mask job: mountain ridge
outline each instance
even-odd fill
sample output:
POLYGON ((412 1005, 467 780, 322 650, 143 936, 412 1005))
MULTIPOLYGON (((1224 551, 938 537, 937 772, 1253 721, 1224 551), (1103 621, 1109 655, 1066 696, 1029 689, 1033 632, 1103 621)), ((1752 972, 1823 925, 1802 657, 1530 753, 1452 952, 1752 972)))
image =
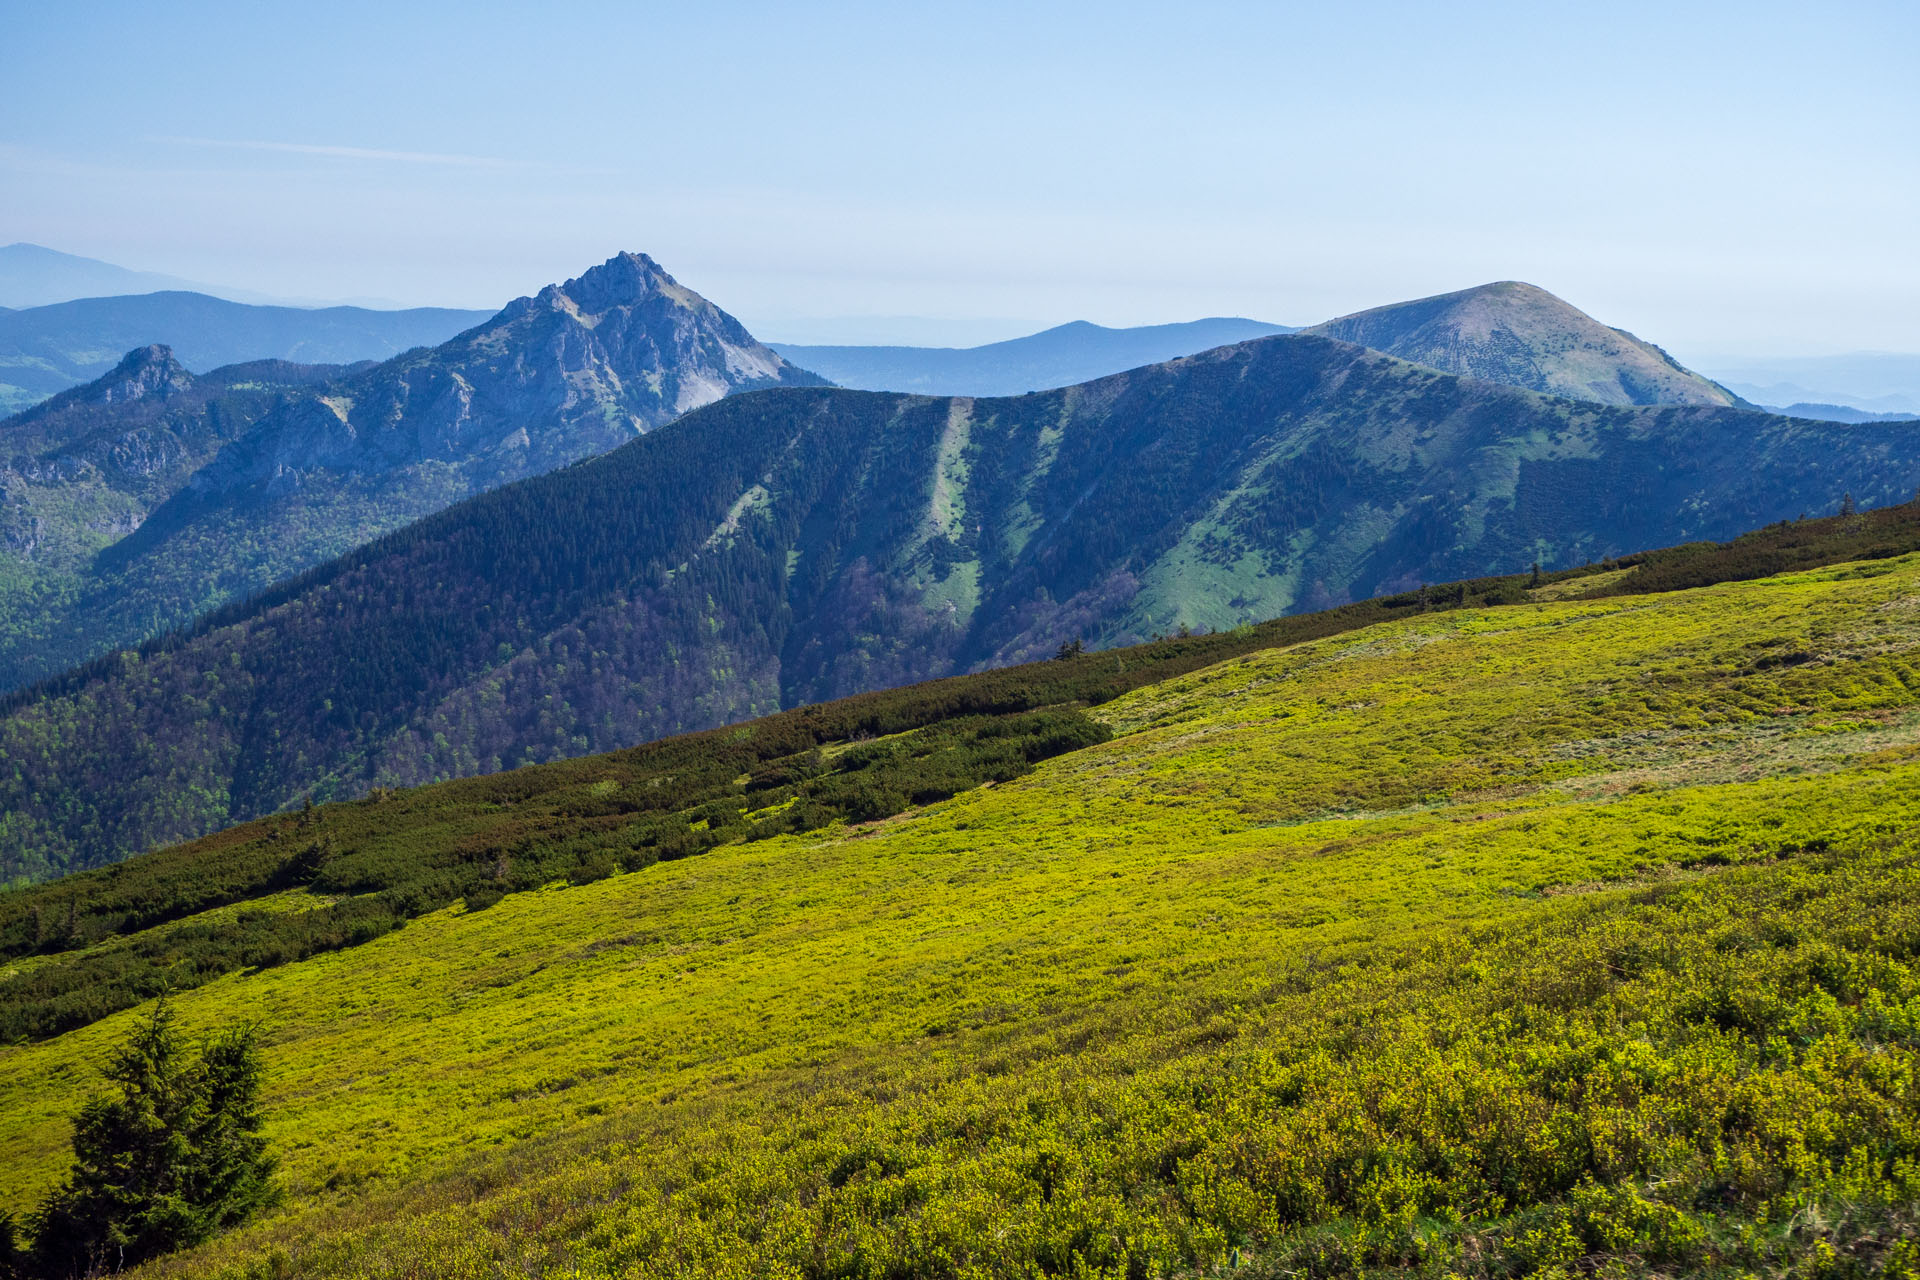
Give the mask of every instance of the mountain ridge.
POLYGON ((128 349, 156 343, 170 347, 185 366, 203 372, 232 364, 272 358, 307 364, 344 364, 390 358, 415 347, 435 345, 489 318, 494 312, 428 308, 382 311, 351 307, 303 308, 243 304, 200 293, 158 291, 141 294, 85 298, 0 314, 0 412, 18 412, 55 393, 104 375, 128 349))
MULTIPOLYGON (((9 309, 28 309, 87 297, 171 290, 185 290, 221 294, 228 292, 162 273, 136 271, 97 259, 66 253, 26 241, 0 246, 0 303, 9 309)), ((253 301, 263 301, 258 295, 245 295, 253 301)))
POLYGON ((1067 640, 1114 644, 1188 626, 1212 629, 1485 572, 1584 563, 1662 543, 1725 535, 1852 498, 1867 508, 1906 500, 1920 480, 1906 429, 1847 427, 1704 406, 1635 408, 1569 401, 1455 377, 1330 339, 1283 335, 1051 392, 1001 399, 942 399, 805 387, 732 396, 602 457, 476 496, 142 651, 73 672, 0 718, 0 799, 7 866, 52 852, 52 865, 81 865, 280 807, 307 791, 336 796, 618 747, 830 697, 1047 655, 1067 640), (86 835, 59 816, 83 779, 92 813, 86 835), (172 743, 162 773, 125 754, 148 740, 172 743), (189 725, 169 708, 200 707, 189 725))
POLYGON ((1191 322, 1115 329, 1078 320, 1018 338, 966 348, 938 347, 771 344, 775 350, 843 386, 858 389, 940 395, 1004 396, 1074 384, 1253 338, 1291 332, 1292 328, 1239 318, 1213 317, 1191 322))

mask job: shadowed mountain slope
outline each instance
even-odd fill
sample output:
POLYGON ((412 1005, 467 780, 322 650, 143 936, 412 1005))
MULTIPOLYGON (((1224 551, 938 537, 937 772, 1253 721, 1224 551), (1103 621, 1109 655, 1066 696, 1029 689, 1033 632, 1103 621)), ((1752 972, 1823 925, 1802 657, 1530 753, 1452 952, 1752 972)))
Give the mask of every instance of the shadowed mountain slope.
POLYGON ((808 346, 773 343, 775 351, 847 388, 939 395, 1005 396, 1064 386, 1254 338, 1292 332, 1288 327, 1237 318, 1210 318, 1187 323, 1114 329, 1079 320, 1017 339, 970 348, 932 348, 901 346, 808 346))
POLYGON ((1188 626, 1216 628, 1494 571, 1583 563, 1654 545, 1727 535, 1853 498, 1865 507, 1905 500, 1920 481, 1920 458, 1910 427, 1813 423, 1718 408, 1622 408, 1550 398, 1444 374, 1323 337, 1264 339, 1050 393, 995 400, 939 399, 822 389, 733 396, 597 460, 496 491, 414 525, 139 655, 114 656, 16 701, 0 729, 0 865, 13 875, 95 864, 282 807, 309 791, 327 797, 589 753, 821 699, 1044 655, 1074 637, 1104 646, 1188 626))
POLYGON ((1619 405, 1672 404, 1722 406, 1741 404, 1730 392, 1679 365, 1662 350, 1623 331, 1608 327, 1544 290, 1522 282, 1506 281, 1448 294, 1368 310, 1313 326, 1307 332, 1352 342, 1442 370, 1544 393, 1619 405))
MULTIPOLYGON (((199 380, 210 387, 247 389, 245 403, 223 399, 212 413, 220 429, 194 437, 212 448, 173 453, 106 516, 97 515, 100 470, 49 454, 46 433, 56 421, 65 434, 139 452, 154 410, 115 391, 122 373, 0 424, 0 529, 54 523, 76 531, 57 562, 29 535, 14 534, 0 554, 0 688, 15 687, 117 646, 138 642, 474 493, 613 448, 685 412, 742 389, 821 383, 754 340, 731 316, 675 281, 644 255, 623 254, 563 285, 551 286, 437 347, 412 350, 381 365, 286 378, 267 396, 252 373, 221 370, 199 380)), ((171 355, 158 347, 128 360, 166 367, 167 387, 193 383, 171 355)))

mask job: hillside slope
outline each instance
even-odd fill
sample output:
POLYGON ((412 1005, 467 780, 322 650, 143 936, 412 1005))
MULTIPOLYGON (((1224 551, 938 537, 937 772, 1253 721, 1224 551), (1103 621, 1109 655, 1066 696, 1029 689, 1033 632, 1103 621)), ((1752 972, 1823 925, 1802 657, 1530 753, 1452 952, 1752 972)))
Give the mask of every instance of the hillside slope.
POLYGON ((1546 291, 1522 282, 1505 281, 1444 295, 1372 309, 1313 326, 1305 332, 1357 343, 1424 365, 1534 391, 1617 405, 1669 404, 1723 406, 1742 404, 1729 391, 1686 369, 1659 348, 1599 322, 1546 291))
POLYGON ((128 350, 151 345, 167 346, 187 368, 202 372, 226 365, 269 359, 309 364, 342 364, 387 359, 415 347, 436 345, 489 318, 490 312, 429 308, 383 311, 354 307, 304 308, 247 305, 192 292, 167 291, 123 296, 95 297, 0 313, 0 414, 16 412, 53 394, 107 374, 128 350))
POLYGON ((969 348, 932 348, 901 346, 815 346, 774 343, 773 348, 791 361, 847 388, 934 395, 1005 396, 1061 387, 1259 337, 1292 332, 1289 327, 1238 318, 1211 318, 1187 323, 1114 329, 1079 320, 1020 338, 969 348))
POLYGON ((214 456, 289 397, 322 386, 348 371, 337 365, 300 365, 270 360, 230 366, 196 378, 163 345, 134 349, 101 379, 63 393, 0 424, 0 485, 5 487, 0 546, 13 557, 13 568, 46 573, 75 573, 99 550, 131 530, 214 456))
MULTIPOLYGON (((153 930, 245 930, 340 908, 368 867, 425 852, 464 826, 461 857, 481 868, 520 856, 486 837, 514 826, 535 845, 572 829, 628 856, 600 870, 435 912, 356 946, 223 977, 176 999, 190 1029, 244 1016, 266 1028, 271 1130, 289 1198, 276 1216, 144 1274, 207 1276, 1061 1274, 1513 1274, 1562 1267, 1672 1273, 1890 1270, 1913 1259, 1919 918, 1920 554, 1669 593, 1554 600, 1593 579, 1544 584, 1536 602, 1424 614, 1159 680, 1091 709, 1112 740, 1053 755, 1024 774, 885 821, 752 840, 660 862, 638 841, 653 783, 616 756, 292 816, 158 857, 218 869, 243 847, 336 846, 318 881, 153 930), (515 808, 531 803, 559 826, 541 834, 515 808)), ((0 1054, 0 1195, 27 1204, 56 1174, 66 1123, 127 1013, 0 1054)), ((16 898, 11 920, 137 874, 142 861, 16 898)), ((15 961, 9 984, 65 962, 58 953, 15 961)), ((765 820, 743 785, 733 822, 765 820)))
POLYGON ((232 366, 196 378, 163 346, 135 349, 106 375, 0 423, 0 689, 99 649, 67 615, 97 553, 138 528, 147 516, 229 443, 292 396, 305 395, 346 372, 341 366, 305 366, 268 361, 232 366))
POLYGON ((1443 375, 1330 340, 1282 336, 1057 392, 1002 400, 933 400, 829 389, 736 396, 593 462, 501 490, 416 525, 139 657, 114 657, 15 704, 0 726, 0 872, 10 876, 92 865, 284 807, 310 791, 324 798, 610 749, 808 702, 1048 654, 1076 636, 1103 646, 1189 626, 1215 629, 1478 573, 1573 564, 1831 508, 1846 491, 1867 507, 1905 499, 1920 483, 1920 459, 1907 428, 1804 423, 1729 410, 1612 408, 1550 399, 1443 375))
MULTIPOLYGON (((0 690, 19 686, 111 649, 146 639, 476 492, 610 449, 691 409, 742 389, 821 383, 755 341, 731 316, 675 281, 645 255, 623 254, 569 282, 511 304, 487 322, 433 348, 417 350, 286 394, 221 434, 218 451, 167 468, 168 486, 155 486, 82 564, 48 565, 23 544, 0 549, 0 690), (35 580, 32 593, 7 590, 12 576, 35 580)), ((19 418, 0 422, 0 479, 12 509, 31 507, 38 518, 80 522, 91 497, 92 475, 73 475, 35 446, 19 418)), ((144 431, 147 408, 112 398, 111 377, 62 401, 66 430, 102 440, 144 431)), ((233 382, 233 375, 216 370, 212 383, 233 382)))

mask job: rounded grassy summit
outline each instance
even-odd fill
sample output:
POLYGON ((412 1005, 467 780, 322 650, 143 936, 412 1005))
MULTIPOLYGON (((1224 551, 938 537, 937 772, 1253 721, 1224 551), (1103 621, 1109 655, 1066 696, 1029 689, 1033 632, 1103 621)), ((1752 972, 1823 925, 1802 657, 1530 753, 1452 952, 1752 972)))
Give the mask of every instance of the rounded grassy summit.
POLYGON ((1518 281, 1501 281, 1457 292, 1371 309, 1329 321, 1304 331, 1377 349, 1406 360, 1455 373, 1544 393, 1607 404, 1732 406, 1746 403, 1721 386, 1679 365, 1667 352, 1622 330, 1610 328, 1542 288, 1518 281))

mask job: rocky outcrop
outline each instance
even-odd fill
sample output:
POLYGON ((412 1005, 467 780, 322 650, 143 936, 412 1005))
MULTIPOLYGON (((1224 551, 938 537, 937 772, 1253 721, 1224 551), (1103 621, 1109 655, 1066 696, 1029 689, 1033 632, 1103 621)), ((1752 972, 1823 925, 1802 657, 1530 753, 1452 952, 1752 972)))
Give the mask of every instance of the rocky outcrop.
POLYGON ((228 450, 194 482, 198 498, 321 469, 374 475, 421 462, 450 463, 465 469, 475 491, 606 451, 656 426, 734 392, 764 387, 825 385, 755 340, 735 318, 675 280, 644 254, 622 253, 579 277, 512 302, 489 321, 436 348, 413 352, 364 371, 285 409, 228 450))

